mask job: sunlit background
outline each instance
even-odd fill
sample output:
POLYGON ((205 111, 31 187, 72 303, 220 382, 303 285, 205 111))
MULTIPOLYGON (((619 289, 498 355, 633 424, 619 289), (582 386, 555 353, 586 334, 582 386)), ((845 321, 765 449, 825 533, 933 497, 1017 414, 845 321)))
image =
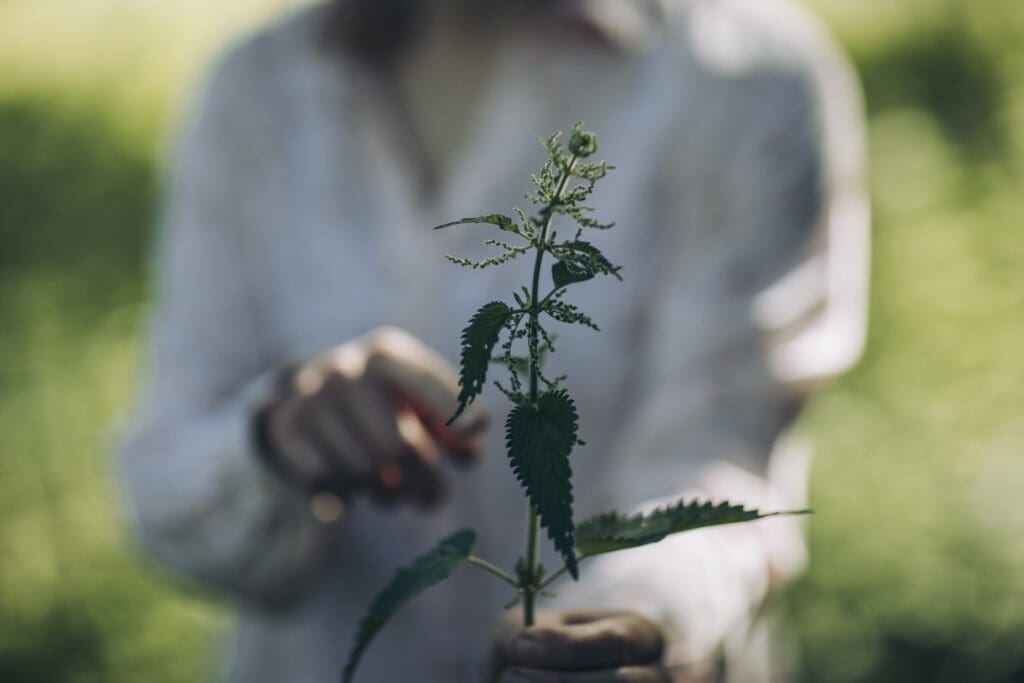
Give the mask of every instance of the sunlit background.
MULTIPOLYGON (((864 80, 870 116, 875 236, 871 335, 866 358, 854 372, 813 401, 802 422, 819 444, 812 481, 811 570, 785 597, 806 683, 1003 683, 1024 681, 1024 132, 1024 3, 1019 0, 815 0, 811 3, 851 52, 864 80)), ((198 681, 214 672, 225 618, 213 602, 183 590, 133 555, 125 539, 109 452, 112 429, 131 396, 138 351, 137 324, 147 302, 146 255, 168 137, 183 98, 213 54, 236 34, 296 3, 292 0, 0 0, 0 681, 198 681)))

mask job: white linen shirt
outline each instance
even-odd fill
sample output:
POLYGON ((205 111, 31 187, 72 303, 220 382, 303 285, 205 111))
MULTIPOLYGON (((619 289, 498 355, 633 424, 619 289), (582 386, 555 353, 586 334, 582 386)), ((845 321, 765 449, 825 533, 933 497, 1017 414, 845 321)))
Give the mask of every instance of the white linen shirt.
MULTIPOLYGON (((862 133, 858 93, 844 62, 818 26, 794 8, 777 0, 696 0, 643 5, 607 1, 582 3, 580 13, 603 31, 603 40, 547 27, 516 38, 503 52, 467 140, 430 192, 425 192, 395 107, 373 70, 322 48, 318 34, 324 8, 305 10, 231 49, 214 71, 182 138, 166 206, 159 259, 160 291, 153 317, 151 364, 141 409, 122 446, 121 468, 132 514, 145 548, 163 562, 232 596, 238 615, 230 681, 336 681, 359 617, 396 569, 449 533, 469 525, 481 534, 475 554, 508 568, 524 550, 525 501, 504 457, 500 424, 509 404, 495 391, 484 392, 494 419, 482 464, 452 474, 452 496, 438 511, 384 510, 357 498, 334 524, 318 521, 305 498, 266 470, 254 452, 250 423, 276 369, 385 324, 402 327, 456 362, 461 329, 478 305, 504 298, 528 280, 528 260, 485 271, 467 271, 444 262, 443 252, 480 258, 486 228, 468 226, 433 232, 433 224, 518 206, 544 156, 536 138, 581 120, 600 135, 599 154, 617 166, 592 198, 597 216, 618 226, 589 237, 623 268, 623 283, 604 277, 570 289, 568 296, 603 329, 561 328, 549 375, 567 374, 587 444, 573 455, 576 518, 686 493, 722 497, 777 509, 802 505, 801 477, 783 476, 773 449, 807 386, 852 364, 863 342, 868 219, 861 187, 862 133)), ((666 625, 674 660, 706 660, 728 638, 743 632, 774 581, 800 568, 804 553, 799 522, 782 518, 680 535, 655 546, 587 561, 579 584, 561 585, 553 605, 613 605, 640 610, 666 625)), ((409 605, 384 628, 362 662, 357 681, 479 681, 491 626, 511 595, 505 585, 469 566, 409 605)))

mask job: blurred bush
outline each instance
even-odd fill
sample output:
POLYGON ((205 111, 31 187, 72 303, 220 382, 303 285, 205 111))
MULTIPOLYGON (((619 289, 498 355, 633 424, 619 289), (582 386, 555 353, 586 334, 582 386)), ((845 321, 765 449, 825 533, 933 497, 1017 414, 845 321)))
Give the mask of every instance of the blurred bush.
POLYGON ((867 355, 857 370, 813 403, 803 422, 819 444, 812 483, 811 570, 789 596, 803 650, 804 680, 811 682, 932 683, 1024 681, 1024 509, 1015 492, 1024 477, 1024 363, 1024 206, 1019 191, 1024 159, 1024 5, 1011 0, 974 3, 908 1, 904 3, 819 3, 852 48, 864 81, 870 113, 875 232, 871 329, 867 355))
POLYGON ((175 102, 195 70, 231 29, 239 30, 273 8, 274 2, 237 3, 225 8, 190 0, 162 5, 131 0, 55 0, 46 2, 0 1, 0 264, 0 644, 0 681, 16 683, 167 681, 189 682, 213 678, 218 648, 210 647, 222 619, 214 605, 174 589, 164 576, 142 565, 125 541, 119 492, 108 451, 114 427, 123 415, 135 379, 137 325, 145 298, 144 274, 158 178, 157 140, 162 139, 175 102))
POLYGON ((108 432, 123 407, 135 361, 135 331, 141 297, 142 246, 153 208, 153 161, 148 155, 124 145, 115 128, 90 110, 26 97, 0 97, 0 320, 4 321, 0 344, 0 480, 0 681, 63 681, 198 680, 209 659, 202 642, 211 622, 209 611, 172 596, 170 591, 140 570, 134 557, 126 553, 117 513, 118 495, 107 457, 108 432))
MULTIPOLYGON (((941 0, 814 0, 813 4, 852 51, 865 82, 872 125, 872 188, 875 210, 874 285, 871 336, 867 356, 858 369, 814 401, 802 422, 818 443, 812 487, 811 569, 786 598, 801 648, 801 678, 808 683, 1006 683, 1024 681, 1024 511, 1017 499, 1024 472, 1024 206, 1019 197, 1024 163, 1024 5, 1017 0, 964 3, 941 0)), ((167 7, 138 0, 0 0, 0 225, 0 681, 195 681, 216 667, 209 643, 222 621, 215 606, 176 590, 127 550, 119 517, 119 495, 107 454, 110 431, 129 399, 136 362, 136 325, 146 297, 143 273, 161 155, 152 141, 162 139, 181 92, 217 44, 290 0, 215 3, 181 0, 167 7)))

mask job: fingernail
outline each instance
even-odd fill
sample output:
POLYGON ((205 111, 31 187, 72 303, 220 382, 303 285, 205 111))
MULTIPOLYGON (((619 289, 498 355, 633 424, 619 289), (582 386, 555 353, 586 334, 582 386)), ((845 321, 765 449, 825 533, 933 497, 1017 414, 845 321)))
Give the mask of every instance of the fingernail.
POLYGON ((397 489, 402 485, 404 477, 400 468, 393 463, 389 463, 380 468, 378 474, 384 486, 388 489, 397 489))
POLYGON ((515 639, 513 646, 513 650, 517 659, 523 662, 531 663, 543 658, 547 649, 544 644, 536 639, 525 636, 520 636, 515 639))

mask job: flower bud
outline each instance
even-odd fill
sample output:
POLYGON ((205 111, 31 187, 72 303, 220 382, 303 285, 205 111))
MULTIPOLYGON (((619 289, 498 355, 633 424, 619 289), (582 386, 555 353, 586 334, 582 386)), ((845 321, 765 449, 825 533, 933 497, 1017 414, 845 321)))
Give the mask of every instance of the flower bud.
POLYGON ((568 146, 571 153, 576 156, 581 158, 585 158, 595 153, 597 148, 597 137, 595 133, 582 130, 581 125, 577 123, 572 129, 568 146))

